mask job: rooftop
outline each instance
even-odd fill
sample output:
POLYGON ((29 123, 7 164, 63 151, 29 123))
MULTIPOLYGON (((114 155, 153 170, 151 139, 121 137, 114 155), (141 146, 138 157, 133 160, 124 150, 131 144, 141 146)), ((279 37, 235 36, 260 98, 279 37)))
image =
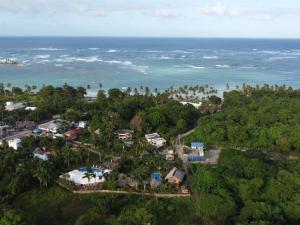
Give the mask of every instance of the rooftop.
POLYGON ((193 147, 204 147, 204 143, 200 142, 192 142, 191 145, 193 147))

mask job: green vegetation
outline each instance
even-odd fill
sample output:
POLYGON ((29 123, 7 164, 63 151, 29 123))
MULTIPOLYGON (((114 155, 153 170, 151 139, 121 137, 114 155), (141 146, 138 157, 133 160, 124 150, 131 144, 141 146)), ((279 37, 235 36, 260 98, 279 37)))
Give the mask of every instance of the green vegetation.
MULTIPOLYGON (((184 95, 192 94, 189 100, 197 100, 197 94, 215 94, 215 90, 205 87, 184 87, 178 90, 172 88, 162 93, 151 94, 149 88, 140 86, 141 94, 138 89, 123 91, 113 88, 106 93, 100 90, 95 101, 87 101, 84 97, 86 90, 65 85, 61 87, 45 86, 35 93, 36 86, 23 89, 0 85, 0 99, 2 122, 14 127, 17 121, 31 120, 37 123, 50 120, 55 114, 60 114, 62 122, 61 132, 75 128, 74 124, 82 120, 87 122, 87 128, 82 128, 76 144, 63 138, 54 139, 41 135, 23 138, 21 148, 15 151, 4 144, 0 149, 0 225, 149 225, 194 225, 199 224, 274 225, 300 225, 300 166, 298 158, 300 143, 300 118, 298 118, 300 106, 300 91, 282 87, 254 87, 244 86, 242 90, 225 93, 223 101, 214 95, 202 100, 201 110, 197 110, 193 106, 180 104, 177 100, 184 100, 184 95), (157 132, 167 139, 169 146, 174 146, 177 135, 193 128, 199 121, 195 132, 185 138, 185 144, 194 141, 202 141, 211 146, 219 146, 223 148, 218 165, 214 167, 206 165, 190 165, 187 182, 193 194, 191 198, 166 199, 133 195, 93 194, 74 194, 57 186, 58 176, 75 168, 109 164, 115 158, 119 158, 111 174, 107 177, 103 186, 107 189, 117 189, 116 180, 119 174, 126 174, 136 181, 138 191, 143 191, 143 181, 149 178, 152 172, 159 171, 163 178, 173 166, 182 167, 182 161, 176 158, 172 165, 166 161, 159 151, 144 141, 144 133, 157 132), (115 137, 114 131, 120 129, 134 129, 134 145, 129 147, 115 137), (38 107, 36 111, 17 110, 8 112, 3 109, 6 101, 25 102, 29 105, 38 107), (46 147, 52 155, 48 161, 42 161, 33 157, 33 150, 37 147, 46 147)), ((175 188, 163 183, 156 191, 162 193, 174 193, 175 188)), ((75 188, 73 183, 62 181, 71 190, 75 188)), ((94 174, 87 170, 86 177, 93 179, 94 174)))
POLYGON ((121 196, 106 194, 74 195, 54 186, 44 191, 34 190, 25 193, 19 196, 14 203, 14 207, 22 208, 26 215, 32 215, 30 224, 49 225, 83 225, 87 225, 91 224, 100 225, 106 224, 117 225, 122 225, 126 224, 133 225, 147 224, 147 223, 163 225, 174 224, 189 224, 184 222, 188 219, 185 215, 192 210, 189 199, 181 200, 175 199, 171 200, 139 197, 131 195, 127 196, 121 196))
POLYGON ((195 199, 195 204, 196 214, 203 219, 204 224, 209 224, 213 222, 216 224, 236 224, 240 225, 249 224, 263 224, 267 225, 276 224, 299 224, 300 218, 300 198, 299 194, 300 186, 300 162, 278 161, 270 160, 268 156, 259 151, 251 151, 243 152, 227 149, 222 151, 218 167, 215 168, 207 166, 194 166, 190 167, 192 175, 190 180, 195 199))
POLYGON ((221 111, 212 115, 208 115, 199 119, 197 131, 185 140, 187 141, 194 140, 201 140, 211 145, 216 145, 224 147, 243 149, 256 149, 266 151, 274 151, 284 153, 295 153, 300 151, 300 140, 299 136, 300 130, 300 119, 299 115, 300 105, 300 91, 284 87, 272 86, 264 85, 266 86, 253 88, 245 85, 242 91, 232 91, 224 94, 224 100, 221 111))

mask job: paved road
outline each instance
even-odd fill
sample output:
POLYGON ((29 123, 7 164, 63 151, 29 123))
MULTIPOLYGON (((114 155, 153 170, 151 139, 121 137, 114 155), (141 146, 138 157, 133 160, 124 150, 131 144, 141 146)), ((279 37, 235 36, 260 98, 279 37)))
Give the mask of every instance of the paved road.
POLYGON ((186 155, 184 155, 183 148, 183 146, 181 144, 181 138, 185 137, 189 135, 195 131, 197 129, 195 128, 183 134, 179 134, 176 138, 176 141, 175 150, 180 159, 182 160, 183 164, 183 168, 185 171, 187 175, 188 173, 188 159, 186 155))
POLYGON ((136 195, 147 196, 151 196, 161 198, 176 198, 189 197, 191 196, 190 192, 189 194, 172 194, 154 193, 136 192, 125 191, 109 190, 89 190, 85 191, 73 191, 74 194, 83 194, 100 193, 109 193, 113 194, 130 195, 136 195))

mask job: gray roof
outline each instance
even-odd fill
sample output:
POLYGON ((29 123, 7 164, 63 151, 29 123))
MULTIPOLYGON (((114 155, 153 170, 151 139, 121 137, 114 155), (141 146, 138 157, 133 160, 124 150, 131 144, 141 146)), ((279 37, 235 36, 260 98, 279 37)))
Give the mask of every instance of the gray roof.
POLYGON ((185 176, 185 172, 181 170, 176 170, 175 175, 174 173, 174 177, 175 177, 181 182, 182 182, 185 176))
POLYGON ((167 175, 165 178, 165 180, 167 180, 172 177, 176 177, 180 182, 182 182, 185 176, 185 172, 183 170, 177 169, 175 166, 167 175))

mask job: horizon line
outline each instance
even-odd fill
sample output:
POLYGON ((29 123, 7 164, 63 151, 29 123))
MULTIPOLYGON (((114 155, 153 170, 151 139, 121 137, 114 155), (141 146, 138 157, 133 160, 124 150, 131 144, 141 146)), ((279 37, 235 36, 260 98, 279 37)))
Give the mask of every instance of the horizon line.
POLYGON ((100 36, 94 35, 0 35, 0 38, 132 38, 141 39, 145 38, 152 39, 160 39, 158 38, 165 39, 216 39, 255 39, 276 40, 300 40, 300 37, 237 37, 239 36, 227 37, 226 36, 220 37, 211 36, 204 37, 198 36, 200 37, 194 36, 114 36, 98 35, 100 36))

